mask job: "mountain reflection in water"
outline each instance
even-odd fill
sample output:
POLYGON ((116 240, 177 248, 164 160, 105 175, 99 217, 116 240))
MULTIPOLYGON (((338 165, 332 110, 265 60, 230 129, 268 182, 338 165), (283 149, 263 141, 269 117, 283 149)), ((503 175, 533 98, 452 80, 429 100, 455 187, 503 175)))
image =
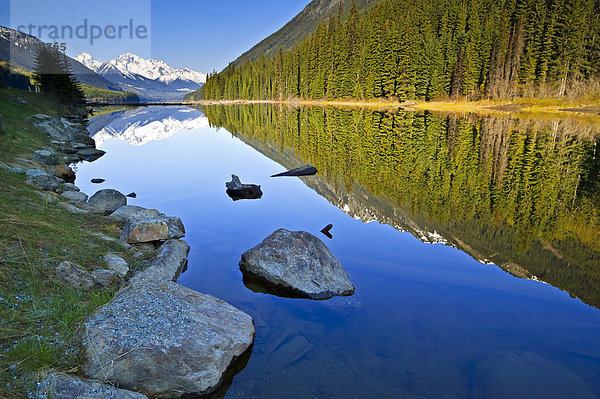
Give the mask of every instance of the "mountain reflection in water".
POLYGON ((208 126, 208 121, 202 112, 191 108, 175 106, 145 107, 129 107, 116 111, 108 109, 109 112, 101 113, 91 119, 88 128, 97 145, 101 145, 106 139, 117 138, 133 145, 140 146, 154 140, 163 140, 180 131, 189 131, 208 126))
POLYGON ((482 263, 494 263, 515 276, 547 282, 596 307, 600 306, 600 141, 593 127, 567 120, 557 121, 524 120, 505 117, 475 117, 437 116, 430 113, 388 112, 334 108, 290 108, 267 105, 240 105, 236 106, 205 106, 204 111, 212 125, 223 127, 243 141, 288 169, 308 162, 318 168, 319 176, 302 178, 305 183, 352 217, 368 222, 376 220, 412 234, 424 242, 447 244, 463 250, 482 263))

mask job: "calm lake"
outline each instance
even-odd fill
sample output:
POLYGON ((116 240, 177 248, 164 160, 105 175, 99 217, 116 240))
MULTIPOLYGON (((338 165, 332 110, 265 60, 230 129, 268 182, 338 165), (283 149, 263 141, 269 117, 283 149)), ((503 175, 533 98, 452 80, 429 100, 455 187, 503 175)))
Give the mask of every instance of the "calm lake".
POLYGON ((282 108, 270 105, 215 105, 197 109, 182 107, 140 107, 107 112, 92 119, 89 130, 106 155, 95 162, 78 165, 76 184, 89 195, 104 187, 138 195, 128 203, 156 209, 183 220, 191 249, 188 268, 178 281, 185 286, 221 298, 254 317, 257 337, 248 363, 218 395, 233 398, 600 398, 600 141, 586 122, 482 117, 456 117, 399 111, 394 113, 334 108, 282 108), (244 285, 238 266, 241 254, 278 228, 308 231, 323 240, 346 269, 357 291, 353 296, 321 301, 281 298, 244 285), (233 173, 244 183, 261 184, 263 199, 232 201, 224 191, 233 173), (318 175, 304 178, 269 178, 273 174, 308 163, 318 167, 318 175), (319 232, 331 222, 332 240, 319 232), (89 183, 96 176, 107 180, 101 185, 89 183))

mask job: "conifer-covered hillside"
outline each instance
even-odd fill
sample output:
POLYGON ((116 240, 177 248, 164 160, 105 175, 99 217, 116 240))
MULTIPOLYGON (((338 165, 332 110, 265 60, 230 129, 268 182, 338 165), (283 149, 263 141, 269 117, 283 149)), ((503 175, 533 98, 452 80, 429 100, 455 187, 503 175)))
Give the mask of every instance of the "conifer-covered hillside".
POLYGON ((308 34, 312 33, 321 22, 327 19, 332 12, 335 13, 340 8, 347 13, 353 3, 356 3, 360 11, 381 0, 313 0, 296 16, 283 27, 263 40, 241 55, 234 62, 235 65, 241 65, 248 61, 256 60, 262 56, 269 57, 276 54, 280 47, 284 52, 301 40, 308 34))
POLYGON ((263 57, 237 66, 232 64, 221 73, 210 75, 203 89, 203 99, 269 99, 302 98, 322 99, 361 98, 433 99, 446 97, 489 98, 507 98, 524 96, 558 97, 592 91, 600 72, 600 0, 384 0, 363 12, 354 4, 346 17, 341 11, 319 25, 316 30, 287 51, 279 51, 274 57, 263 57))

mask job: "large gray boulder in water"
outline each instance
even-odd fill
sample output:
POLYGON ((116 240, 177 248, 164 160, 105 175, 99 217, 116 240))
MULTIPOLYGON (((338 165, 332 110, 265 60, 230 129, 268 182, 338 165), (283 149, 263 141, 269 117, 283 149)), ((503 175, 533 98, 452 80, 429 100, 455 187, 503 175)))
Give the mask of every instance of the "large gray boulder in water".
POLYGON ((239 264, 241 270, 247 278, 299 296, 314 299, 326 299, 336 296, 343 296, 352 295, 355 290, 346 272, 324 243, 312 234, 302 231, 289 231, 285 229, 279 229, 270 235, 258 245, 244 253, 239 264))
POLYGON ((93 212, 97 213, 101 213, 105 215, 109 215, 122 206, 127 204, 127 198, 123 194, 116 190, 112 189, 103 189, 98 191, 93 195, 89 199, 87 203, 93 212))
POLYGON ((150 397, 175 398, 209 393, 218 387, 227 368, 253 344, 255 331, 253 321, 251 317, 229 304, 209 295, 199 293, 172 282, 161 282, 145 280, 122 290, 113 300, 96 311, 84 324, 85 348, 86 359, 84 370, 89 377, 101 381, 109 381, 122 388, 144 393, 150 397))
POLYGON ((130 214, 125 221, 120 238, 121 240, 130 244, 180 238, 185 235, 185 229, 181 220, 176 217, 169 217, 152 209, 145 209, 130 214))

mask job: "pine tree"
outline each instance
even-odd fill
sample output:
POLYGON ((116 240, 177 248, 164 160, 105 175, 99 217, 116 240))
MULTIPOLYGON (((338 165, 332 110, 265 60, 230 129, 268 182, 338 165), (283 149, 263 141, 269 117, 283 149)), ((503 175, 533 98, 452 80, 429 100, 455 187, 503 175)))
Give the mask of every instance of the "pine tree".
POLYGON ((74 75, 67 56, 52 47, 48 45, 40 45, 36 51, 34 69, 33 75, 35 80, 39 85, 42 92, 56 96, 62 102, 69 105, 78 105, 84 102, 85 97, 79 83, 74 75))

